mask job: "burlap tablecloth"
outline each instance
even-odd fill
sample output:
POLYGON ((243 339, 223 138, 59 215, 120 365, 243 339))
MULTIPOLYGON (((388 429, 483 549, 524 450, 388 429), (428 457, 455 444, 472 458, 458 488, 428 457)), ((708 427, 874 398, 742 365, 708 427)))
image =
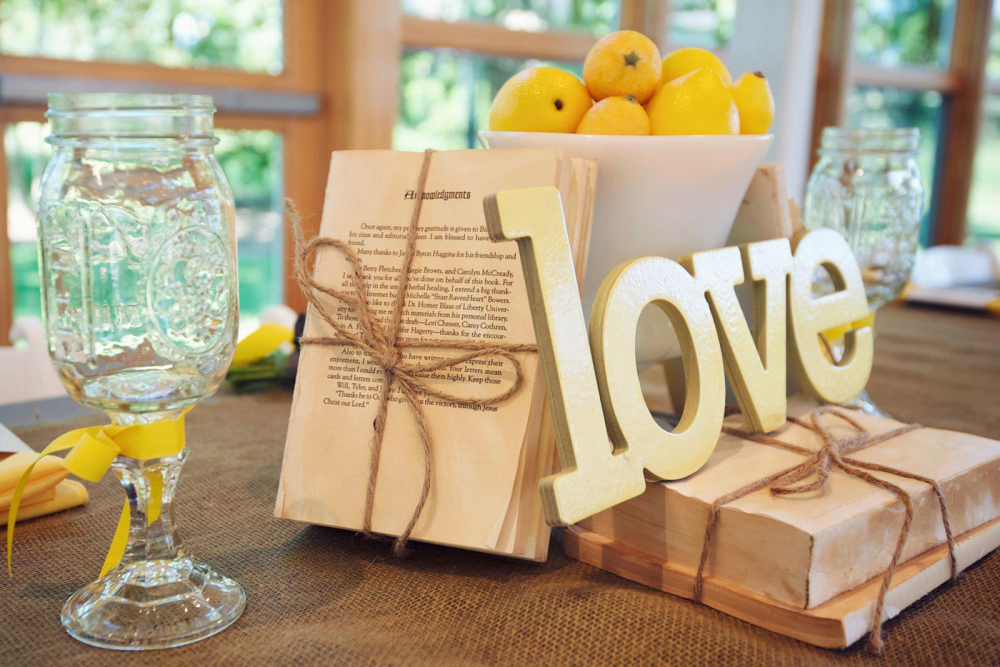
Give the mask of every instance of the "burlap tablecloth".
MULTIPOLYGON (((337 530, 271 518, 291 397, 287 392, 244 397, 219 396, 189 415, 190 458, 181 477, 177 510, 182 535, 193 553, 242 583, 249 599, 245 613, 228 631, 203 642, 174 650, 127 654, 92 649, 71 639, 60 627, 59 612, 64 599, 96 576, 120 512, 122 493, 111 475, 91 488, 89 505, 18 525, 14 579, 0 582, 0 665, 105 664, 209 665, 284 664, 709 664, 713 665, 863 663, 873 661, 860 647, 840 652, 818 649, 755 627, 698 604, 643 587, 564 557, 557 532, 547 564, 536 564, 417 543, 404 561, 391 557, 389 544, 337 530)), ((902 419, 1000 438, 1000 416, 995 397, 1000 379, 1000 321, 895 307, 880 314, 876 373, 870 387, 874 399, 902 419)), ((1000 554, 994 553, 887 625, 887 649, 879 664, 1000 664, 1000 554)), ((20 435, 36 449, 80 421, 20 429, 20 435)))

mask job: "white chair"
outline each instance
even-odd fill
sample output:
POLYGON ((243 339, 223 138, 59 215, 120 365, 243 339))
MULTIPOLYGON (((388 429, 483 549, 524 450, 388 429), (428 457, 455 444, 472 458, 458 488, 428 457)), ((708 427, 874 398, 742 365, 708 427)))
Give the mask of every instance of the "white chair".
POLYGON ((8 347, 0 347, 0 404, 16 403, 62 396, 66 395, 66 391, 55 370, 48 355, 44 332, 41 321, 38 317, 20 317, 15 319, 10 332, 10 338, 14 344, 8 347))

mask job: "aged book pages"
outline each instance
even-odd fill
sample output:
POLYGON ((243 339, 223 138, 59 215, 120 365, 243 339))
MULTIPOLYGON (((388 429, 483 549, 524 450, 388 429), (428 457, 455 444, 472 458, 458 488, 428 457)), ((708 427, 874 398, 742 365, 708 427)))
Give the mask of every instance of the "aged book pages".
MULTIPOLYGON (((433 155, 428 174, 414 260, 400 334, 403 339, 534 343, 533 328, 516 244, 492 244, 486 233, 482 199, 497 190, 554 185, 562 192, 570 239, 579 247, 588 236, 593 164, 565 159, 560 150, 442 151, 433 155)), ((429 500, 413 532, 413 539, 544 560, 549 542, 537 494, 537 480, 551 471, 553 442, 541 429, 544 395, 536 353, 519 354, 526 380, 520 392, 502 404, 471 409, 421 397, 432 441, 432 482, 429 500)), ((382 383, 380 367, 362 351, 347 347, 306 346, 302 349, 275 515, 306 522, 360 530, 369 475, 370 446, 382 383)), ((386 322, 395 298, 422 154, 385 151, 335 152, 332 159, 320 235, 348 240, 365 264, 372 312, 386 322)), ((409 520, 420 496, 425 461, 411 409, 396 388, 390 397, 371 526, 375 532, 398 536, 409 520)), ((465 396, 482 398, 504 392, 516 377, 510 363, 499 357, 483 357, 432 375, 435 387, 465 396)), ((349 263, 333 250, 318 255, 314 273, 319 282, 350 290, 349 263)), ((413 362, 456 356, 456 351, 406 346, 402 357, 413 362)), ((330 335, 329 326, 310 310, 305 336, 330 335)), ((329 308, 343 322, 357 323, 351 308, 331 302, 329 308)))
MULTIPOLYGON (((705 573, 742 589, 801 608, 813 608, 883 573, 889 564, 904 517, 903 507, 893 494, 835 470, 826 493, 774 497, 764 489, 722 507, 714 546, 705 573)), ((803 460, 801 455, 723 434, 712 457, 699 472, 681 481, 648 483, 646 493, 580 523, 584 528, 678 566, 697 569, 710 505, 716 498, 803 460)), ((1000 516, 1000 442, 976 436, 923 427, 851 455, 860 460, 889 466, 937 480, 944 492, 956 537, 1000 516)), ((946 542, 939 506, 930 486, 919 481, 877 472, 873 475, 890 481, 909 493, 915 513, 901 563, 946 542)), ((803 428, 790 423, 772 435, 784 441, 818 450, 820 438, 803 428)), ((851 413, 874 435, 900 427, 899 422, 851 413)), ((789 403, 789 415, 803 415, 815 406, 812 402, 795 396, 789 403)), ((743 429, 741 415, 728 418, 727 425, 743 429)))

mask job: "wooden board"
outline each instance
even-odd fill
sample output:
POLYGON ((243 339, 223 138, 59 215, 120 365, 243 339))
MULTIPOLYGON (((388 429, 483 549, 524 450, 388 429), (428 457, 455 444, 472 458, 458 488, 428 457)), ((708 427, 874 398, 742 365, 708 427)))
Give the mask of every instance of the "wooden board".
MULTIPOLYGON (((846 648, 868 633, 881 578, 877 577, 812 609, 801 609, 754 594, 722 580, 705 577, 702 602, 713 608, 763 628, 824 648, 846 648)), ((695 570, 677 566, 576 526, 570 526, 563 535, 565 553, 570 557, 652 588, 691 599, 695 570)), ((947 546, 942 545, 909 560, 898 567, 887 595, 885 617, 891 618, 948 580, 950 576, 947 546)), ((958 537, 956 555, 959 572, 1000 546, 1000 517, 958 537)))

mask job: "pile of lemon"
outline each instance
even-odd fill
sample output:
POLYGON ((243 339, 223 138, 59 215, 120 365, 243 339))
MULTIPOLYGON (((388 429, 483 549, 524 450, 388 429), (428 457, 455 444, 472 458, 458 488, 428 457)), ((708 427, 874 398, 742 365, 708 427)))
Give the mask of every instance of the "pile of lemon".
POLYGON ((511 77, 499 90, 491 107, 489 125, 490 130, 625 135, 713 135, 766 134, 774 118, 774 101, 767 80, 761 72, 747 72, 734 82, 724 64, 711 52, 696 48, 683 48, 669 54, 661 61, 657 46, 642 33, 626 30, 612 33, 599 40, 588 53, 583 68, 584 83, 575 76, 558 68, 541 67, 525 70, 511 77))

